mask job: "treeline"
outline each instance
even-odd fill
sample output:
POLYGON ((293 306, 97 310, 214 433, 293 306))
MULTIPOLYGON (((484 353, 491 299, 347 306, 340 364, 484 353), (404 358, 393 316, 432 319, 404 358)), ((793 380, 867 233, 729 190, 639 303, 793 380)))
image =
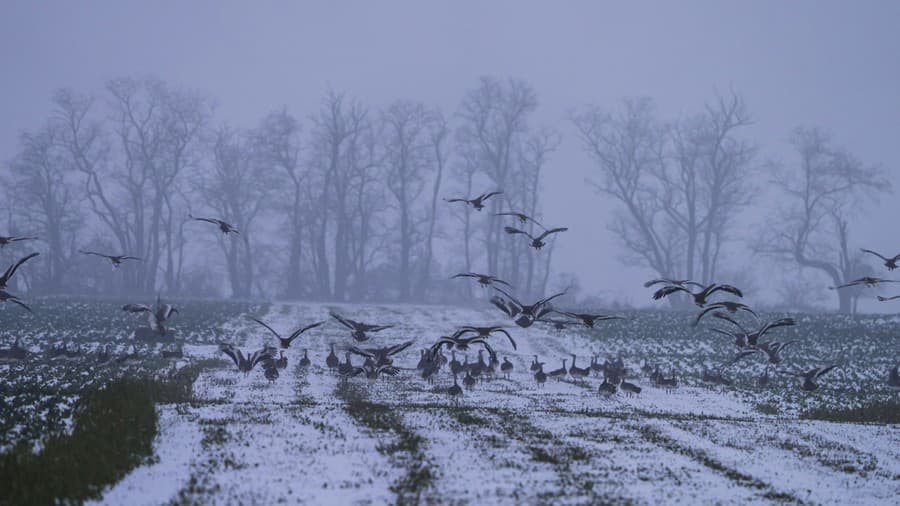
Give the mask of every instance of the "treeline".
POLYGON ((458 109, 450 114, 421 103, 401 99, 380 107, 366 105, 346 94, 332 91, 322 98, 319 109, 305 117, 284 109, 269 112, 252 128, 239 128, 216 120, 215 99, 204 93, 176 87, 157 79, 122 78, 110 81, 103 89, 88 93, 62 88, 52 98, 53 112, 39 129, 21 134, 18 151, 2 172, 4 235, 37 235, 41 241, 0 251, 8 262, 28 248, 43 252, 40 260, 21 272, 22 289, 35 294, 154 294, 207 296, 312 298, 322 300, 447 300, 471 294, 471 284, 446 280, 457 271, 480 270, 497 274, 516 286, 523 295, 543 294, 548 282, 553 244, 536 257, 521 238, 507 236, 494 213, 515 210, 541 217, 541 174, 560 138, 554 131, 530 125, 538 103, 534 90, 524 81, 483 78, 464 95, 458 109), (504 193, 479 214, 467 206, 443 202, 444 197, 473 195, 500 188, 504 193), (79 254, 80 249, 141 257, 114 271, 100 259, 79 254), (225 237, 203 223, 188 220, 189 215, 218 217, 236 226, 241 235, 225 237))

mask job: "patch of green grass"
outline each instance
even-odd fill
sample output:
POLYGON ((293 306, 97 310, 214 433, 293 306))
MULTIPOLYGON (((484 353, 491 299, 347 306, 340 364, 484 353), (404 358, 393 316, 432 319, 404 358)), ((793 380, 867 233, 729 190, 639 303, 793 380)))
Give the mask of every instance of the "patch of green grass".
POLYGON ((814 408, 803 412, 799 415, 800 419, 829 421, 836 422, 872 423, 896 424, 900 423, 900 401, 894 400, 886 400, 882 401, 875 401, 856 408, 838 408, 824 407, 814 408))

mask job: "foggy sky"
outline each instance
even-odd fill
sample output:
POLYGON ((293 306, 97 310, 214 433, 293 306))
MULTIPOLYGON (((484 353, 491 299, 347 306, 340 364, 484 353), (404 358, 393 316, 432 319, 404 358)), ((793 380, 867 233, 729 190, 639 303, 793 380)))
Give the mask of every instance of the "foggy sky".
MULTIPOLYGON (((571 227, 558 241, 554 259, 555 271, 579 274, 587 292, 618 291, 637 304, 648 296, 640 284, 650 272, 620 267, 615 239, 605 228, 610 206, 583 182, 595 173, 565 117, 568 110, 590 103, 613 108, 623 96, 653 96, 664 119, 697 112, 716 90, 742 93, 755 123, 745 133, 761 147, 759 162, 772 158, 794 163, 787 139, 791 129, 799 125, 823 127, 863 162, 882 165, 894 177, 900 158, 900 2, 779 2, 493 2, 41 2, 6 2, 0 4, 0 161, 12 159, 20 130, 37 128, 48 116, 52 91, 62 86, 98 93, 110 77, 154 75, 176 85, 205 90, 219 101, 216 118, 240 127, 255 127, 266 113, 283 105, 302 118, 315 111, 328 87, 356 96, 367 106, 378 107, 400 97, 418 100, 453 114, 466 91, 476 86, 479 75, 522 78, 534 86, 540 105, 532 124, 559 128, 565 140, 545 170, 544 223, 571 227)), ((854 243, 893 254, 900 251, 900 236, 893 218, 900 214, 900 198, 892 195, 869 207, 852 231, 854 243)), ((725 266, 760 263, 748 257, 724 259, 725 266)))

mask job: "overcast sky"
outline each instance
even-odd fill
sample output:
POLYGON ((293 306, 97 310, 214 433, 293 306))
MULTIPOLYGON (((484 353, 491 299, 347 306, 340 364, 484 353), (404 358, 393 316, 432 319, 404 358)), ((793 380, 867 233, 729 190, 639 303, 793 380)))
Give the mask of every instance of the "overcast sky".
MULTIPOLYGON (((645 95, 655 98, 663 115, 671 117, 696 111, 715 91, 733 88, 744 96, 755 123, 746 134, 760 145, 762 157, 793 161, 785 140, 795 125, 822 126, 863 161, 881 165, 896 176, 900 153, 900 2, 894 1, 702 1, 669 2, 377 1, 335 2, 95 2, 5 1, 0 4, 0 160, 13 156, 18 132, 38 126, 48 114, 52 90, 65 85, 84 91, 99 90, 108 78, 152 74, 172 83, 206 91, 219 100, 218 118, 240 126, 254 126, 266 112, 284 105, 303 117, 314 111, 328 86, 353 94, 369 105, 378 106, 398 98, 417 99, 452 113, 480 75, 523 78, 534 86, 541 104, 533 122, 556 127, 564 134, 564 143, 549 164, 545 200, 545 223, 572 227, 557 245, 556 270, 578 273, 589 291, 620 290, 637 303, 647 296, 639 284, 649 272, 622 270, 617 260, 618 249, 604 228, 609 207, 583 183, 594 172, 565 119, 567 110, 590 102, 611 107, 622 97, 645 95)), ((872 205, 853 233, 856 240, 877 249, 900 253, 900 238, 895 219, 900 212, 897 196, 872 205)))

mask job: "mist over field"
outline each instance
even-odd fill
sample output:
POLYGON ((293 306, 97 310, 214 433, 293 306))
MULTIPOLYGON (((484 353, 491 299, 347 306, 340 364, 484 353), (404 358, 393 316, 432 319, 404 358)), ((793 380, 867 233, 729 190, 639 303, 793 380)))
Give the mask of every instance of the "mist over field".
POLYGON ((900 3, 889 1, 567 1, 64 2, 59 0, 0 4, 0 504, 894 504, 900 481, 900 317, 900 203, 895 182, 900 164, 900 3))

